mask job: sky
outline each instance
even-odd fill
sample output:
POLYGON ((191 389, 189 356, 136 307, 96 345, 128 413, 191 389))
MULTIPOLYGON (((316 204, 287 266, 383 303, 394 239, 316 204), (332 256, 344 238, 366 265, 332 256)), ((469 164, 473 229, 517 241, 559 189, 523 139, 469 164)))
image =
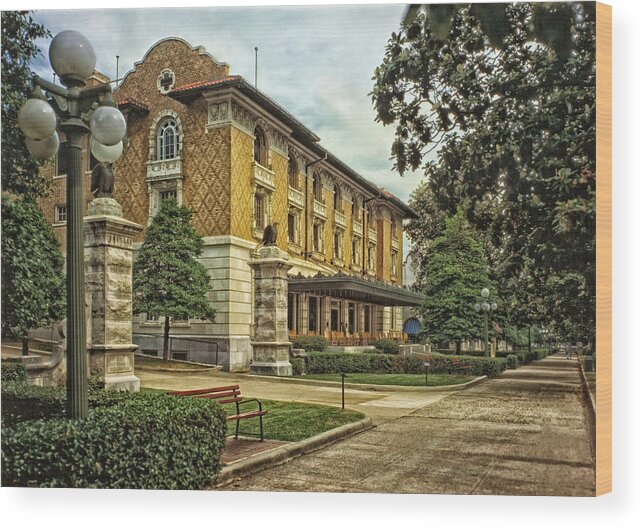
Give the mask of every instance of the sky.
MULTIPOLYGON (((97 54, 97 69, 113 79, 116 74, 116 55, 119 55, 119 77, 132 68, 155 42, 168 36, 180 36, 194 46, 203 46, 219 61, 229 63, 231 74, 238 74, 254 82, 254 46, 258 47, 258 88, 279 103, 320 137, 322 145, 363 176, 407 201, 410 194, 420 181, 420 173, 402 176, 391 170, 390 150, 395 129, 375 122, 375 113, 368 93, 372 89, 374 69, 381 63, 388 38, 398 28, 406 6, 402 4, 377 5, 361 5, 153 8, 144 9, 36 10, 34 17, 54 34, 65 29, 74 29, 84 34, 92 44, 97 54)), ((34 71, 45 78, 53 78, 48 59, 49 39, 37 42, 44 55, 33 64, 34 71)))

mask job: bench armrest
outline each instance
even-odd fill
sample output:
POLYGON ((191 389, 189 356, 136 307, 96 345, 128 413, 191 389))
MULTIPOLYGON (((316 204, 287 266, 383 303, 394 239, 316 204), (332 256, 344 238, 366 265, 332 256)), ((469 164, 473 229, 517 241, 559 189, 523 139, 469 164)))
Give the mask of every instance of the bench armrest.
POLYGON ((253 399, 242 399, 241 401, 237 402, 238 407, 239 406, 243 404, 253 402, 257 402, 259 409, 259 411, 262 411, 262 405, 261 401, 255 398, 251 398, 253 399))

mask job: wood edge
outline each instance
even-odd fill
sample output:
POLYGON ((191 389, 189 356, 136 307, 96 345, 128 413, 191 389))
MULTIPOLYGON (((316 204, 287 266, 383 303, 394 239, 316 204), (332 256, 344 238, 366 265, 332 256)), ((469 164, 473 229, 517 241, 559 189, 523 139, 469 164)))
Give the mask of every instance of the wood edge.
POLYGON ((596 2, 596 69, 597 111, 596 116, 597 138, 596 152, 597 156, 596 237, 596 342, 596 496, 612 492, 612 235, 612 40, 612 6, 596 2))

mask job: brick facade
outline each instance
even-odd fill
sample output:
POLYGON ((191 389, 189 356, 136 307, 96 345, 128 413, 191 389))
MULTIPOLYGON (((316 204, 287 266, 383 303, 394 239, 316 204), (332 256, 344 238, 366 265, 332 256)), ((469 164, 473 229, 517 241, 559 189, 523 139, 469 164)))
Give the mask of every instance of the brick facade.
MULTIPOLYGON (((210 299, 217 310, 216 321, 174 324, 173 333, 212 337, 230 357, 228 367, 232 370, 246 370, 249 364, 249 341, 253 331, 252 275, 248 263, 261 238, 261 229, 256 229, 255 193, 262 197, 267 221, 279 223, 277 246, 288 253, 293 265, 292 273, 332 275, 339 271, 357 276, 370 275, 386 283, 402 284, 402 218, 412 213, 403 203, 360 177, 321 148, 313 134, 263 94, 252 90, 240 77, 230 76, 228 64, 219 63, 201 48, 194 48, 179 38, 168 38, 156 43, 125 77, 114 95, 129 123, 122 157, 113 165, 116 177, 114 197, 121 203, 124 217, 146 227, 165 192, 175 193, 180 202, 193 210, 193 224, 206 243, 202 261, 212 277, 210 299), (156 151, 160 124, 169 119, 177 125, 178 156, 163 161, 156 151), (376 267, 368 273, 369 225, 362 206, 366 201, 375 216, 376 267), (259 129, 266 140, 266 158, 261 165, 254 161, 255 130, 259 129), (323 221, 323 252, 314 251, 313 223, 323 221), (289 186, 289 159, 297 160, 297 189, 289 186), (344 251, 340 258, 335 258, 335 229, 341 230, 344 251), (297 241, 288 242, 289 212, 296 219, 297 241), (320 179, 322 202, 313 199, 313 175, 320 179), (397 276, 391 276, 395 244, 397 244, 397 276), (353 257, 354 240, 359 241, 359 260, 353 257), (335 211, 335 191, 341 194, 335 211)), ((55 224, 55 205, 65 205, 65 176, 55 176, 55 161, 43 166, 43 174, 53 179, 53 193, 41 202, 45 215, 55 226, 64 248, 64 225, 55 224)), ((134 331, 140 333, 159 332, 160 323, 135 317, 134 331)), ((391 325, 391 309, 381 308, 371 319, 391 325)), ((86 199, 89 203, 89 154, 85 152, 87 170, 86 199)), ((190 359, 210 361, 208 350, 190 359)), ((358 326, 365 324, 362 310, 357 316, 358 326)), ((141 340, 141 348, 152 346, 141 340)), ((144 232, 134 242, 141 243, 144 232)), ((330 314, 329 305, 322 308, 330 314)))

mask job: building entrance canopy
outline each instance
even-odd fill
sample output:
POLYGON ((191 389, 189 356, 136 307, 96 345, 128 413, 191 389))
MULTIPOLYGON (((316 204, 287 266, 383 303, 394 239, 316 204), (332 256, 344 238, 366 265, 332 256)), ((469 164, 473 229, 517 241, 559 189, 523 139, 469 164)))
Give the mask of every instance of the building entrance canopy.
POLYGON ((308 277, 298 276, 289 278, 288 285, 289 293, 306 293, 314 295, 326 296, 386 306, 420 306, 424 299, 423 295, 403 288, 377 281, 346 275, 339 274, 334 276, 320 276, 308 277))

